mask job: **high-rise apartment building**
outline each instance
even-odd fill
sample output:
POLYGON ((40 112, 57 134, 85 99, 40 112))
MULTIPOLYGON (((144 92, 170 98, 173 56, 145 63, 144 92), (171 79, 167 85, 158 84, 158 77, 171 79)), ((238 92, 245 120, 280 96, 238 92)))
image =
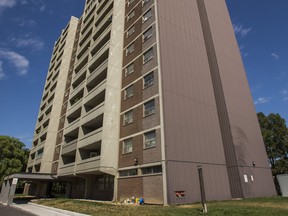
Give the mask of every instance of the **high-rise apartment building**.
MULTIPOLYGON (((86 0, 84 12, 80 20, 73 17, 55 45, 48 73, 35 131, 35 135, 27 170, 33 173, 50 173, 67 182, 66 195, 73 198, 79 198, 120 201, 132 197, 144 197, 146 202, 160 204, 177 204, 195 202, 200 200, 198 168, 202 167, 206 196, 208 200, 270 196, 275 194, 274 185, 246 76, 226 5, 225 0, 86 0)), ((44 184, 38 184, 42 191, 48 186, 44 184)), ((37 188, 36 183, 29 188, 37 188)))

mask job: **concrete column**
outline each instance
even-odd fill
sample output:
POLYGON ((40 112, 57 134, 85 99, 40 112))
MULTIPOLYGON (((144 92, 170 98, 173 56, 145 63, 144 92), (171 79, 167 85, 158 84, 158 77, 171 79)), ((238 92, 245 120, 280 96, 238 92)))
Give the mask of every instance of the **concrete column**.
POLYGON ((7 205, 11 205, 13 202, 14 197, 16 188, 17 186, 18 178, 14 178, 11 180, 8 181, 11 182, 10 186, 11 185, 10 189, 8 193, 8 200, 7 205))
POLYGON ((29 195, 29 191, 30 185, 29 183, 25 183, 23 194, 24 195, 29 195))
POLYGON ((93 195, 93 176, 89 177, 91 176, 84 178, 86 179, 85 194, 85 199, 91 199, 93 195))
POLYGON ((114 202, 118 202, 118 174, 117 172, 114 178, 114 188, 113 197, 112 201, 114 202))
POLYGON ((10 187, 9 181, 7 180, 5 181, 3 181, 2 186, 0 197, 0 201, 3 203, 7 203, 8 202, 8 198, 10 187))

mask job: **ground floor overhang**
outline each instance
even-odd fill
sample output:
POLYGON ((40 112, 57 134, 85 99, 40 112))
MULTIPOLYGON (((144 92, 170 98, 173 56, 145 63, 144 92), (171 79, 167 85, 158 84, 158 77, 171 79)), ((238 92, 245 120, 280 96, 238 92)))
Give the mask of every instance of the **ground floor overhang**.
POLYGON ((38 181, 53 181, 57 180, 57 175, 51 174, 33 173, 17 173, 5 177, 4 180, 5 181, 13 179, 16 179, 26 181, 24 180, 31 181, 35 180, 38 181))
POLYGON ((11 205, 13 202, 18 181, 36 182, 40 182, 45 183, 45 182, 49 183, 50 182, 59 181, 59 180, 56 175, 52 174, 40 173, 17 173, 5 177, 3 182, 2 185, 0 196, 0 202, 5 203, 3 204, 11 205))

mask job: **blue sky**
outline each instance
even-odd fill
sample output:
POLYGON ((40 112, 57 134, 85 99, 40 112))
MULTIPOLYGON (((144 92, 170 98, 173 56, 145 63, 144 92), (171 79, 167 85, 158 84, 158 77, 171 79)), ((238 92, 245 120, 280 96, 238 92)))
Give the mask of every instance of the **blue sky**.
MULTIPOLYGON (((30 148, 33 137, 40 102, 51 55, 54 43, 69 20, 71 15, 78 17, 81 15, 84 5, 84 0, 0 0, 0 99, 0 135, 7 135, 17 137, 30 148)), ((267 114, 272 113, 278 113, 288 121, 288 42, 287 14, 288 0, 227 0, 227 3, 242 56, 257 112, 261 111, 267 114)))

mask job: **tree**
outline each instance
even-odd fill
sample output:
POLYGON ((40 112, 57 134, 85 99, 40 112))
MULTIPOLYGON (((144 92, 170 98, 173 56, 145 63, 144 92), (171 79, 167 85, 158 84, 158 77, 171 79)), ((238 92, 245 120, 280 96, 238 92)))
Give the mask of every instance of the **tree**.
POLYGON ((261 113, 257 113, 258 118, 262 134, 266 149, 269 160, 272 170, 273 175, 281 173, 288 173, 288 129, 286 125, 286 121, 278 114, 274 114, 272 113, 267 116, 266 117, 264 113, 260 112, 261 113))
POLYGON ((24 144, 17 139, 12 137, 6 136, 0 136, 0 187, 2 186, 2 182, 5 176, 10 175, 14 173, 25 172, 26 166, 28 161, 29 153, 28 149, 26 149, 24 144))

